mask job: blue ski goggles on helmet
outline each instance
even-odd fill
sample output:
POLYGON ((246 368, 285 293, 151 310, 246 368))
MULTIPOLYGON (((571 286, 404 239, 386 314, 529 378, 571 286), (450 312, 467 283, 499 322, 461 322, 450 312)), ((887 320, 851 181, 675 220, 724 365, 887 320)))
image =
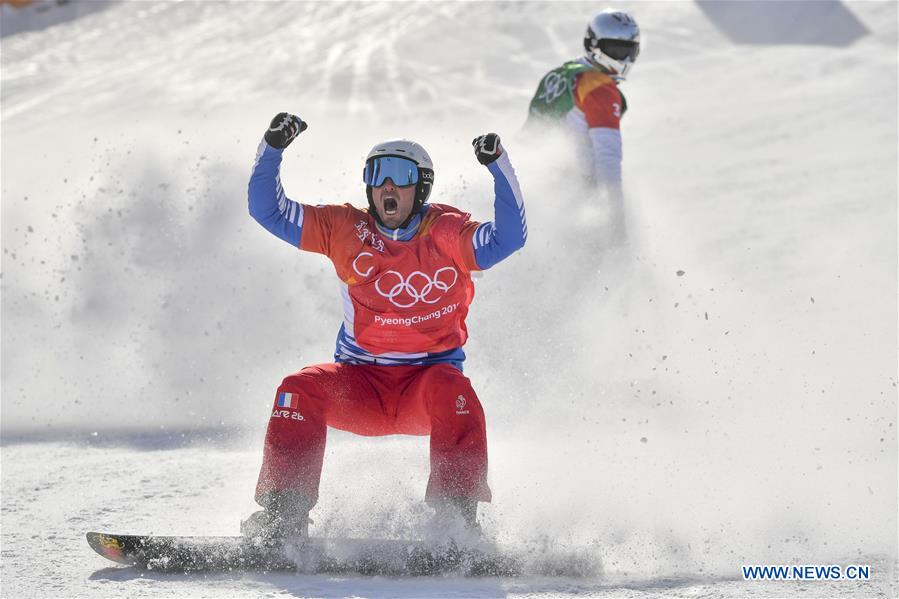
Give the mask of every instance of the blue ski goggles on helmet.
POLYGON ((363 181, 368 185, 375 187, 381 187, 388 178, 398 187, 405 187, 417 184, 419 180, 419 174, 418 165, 410 159, 396 156, 378 156, 367 160, 363 173, 363 181))

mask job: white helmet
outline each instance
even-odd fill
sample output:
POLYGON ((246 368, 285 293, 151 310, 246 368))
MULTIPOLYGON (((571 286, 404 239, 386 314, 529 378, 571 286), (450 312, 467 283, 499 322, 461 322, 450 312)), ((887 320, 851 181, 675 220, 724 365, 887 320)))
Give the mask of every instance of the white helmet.
POLYGON ((413 216, 420 211, 430 194, 434 179, 433 163, 427 151, 419 144, 413 141, 404 139, 393 139, 376 144, 367 155, 363 175, 369 202, 370 213, 380 221, 374 206, 372 194, 372 186, 380 186, 388 177, 398 186, 414 185, 416 190, 413 208, 406 222, 399 226, 404 227, 413 216))
POLYGON ((396 156, 407 157, 414 161, 421 168, 425 168, 433 170, 433 164, 429 155, 421 145, 413 141, 405 139, 392 139, 376 144, 370 151, 366 157, 366 162, 376 156, 396 156))
POLYGON ((624 80, 628 72, 639 54, 640 48, 640 31, 636 22, 627 12, 611 9, 605 9, 594 17, 589 24, 584 39, 584 45, 586 52, 586 58, 593 64, 602 68, 607 71, 618 80, 624 80))

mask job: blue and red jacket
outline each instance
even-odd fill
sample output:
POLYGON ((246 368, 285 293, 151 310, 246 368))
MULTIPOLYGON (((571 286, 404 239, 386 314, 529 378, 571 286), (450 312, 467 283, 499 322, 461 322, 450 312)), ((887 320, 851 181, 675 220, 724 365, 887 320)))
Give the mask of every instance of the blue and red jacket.
POLYGON ((337 362, 386 365, 450 363, 461 369, 465 356, 462 347, 468 338, 465 319, 475 292, 470 273, 488 269, 524 246, 527 235, 524 205, 518 182, 506 152, 487 167, 494 178, 494 221, 480 223, 470 219, 470 215, 448 205, 426 204, 404 229, 385 229, 366 211, 347 204, 316 206, 298 203, 287 198, 280 181, 280 167, 283 151, 261 142, 249 183, 249 214, 267 230, 297 248, 322 254, 330 259, 341 282, 344 321, 338 334, 335 356, 337 362))

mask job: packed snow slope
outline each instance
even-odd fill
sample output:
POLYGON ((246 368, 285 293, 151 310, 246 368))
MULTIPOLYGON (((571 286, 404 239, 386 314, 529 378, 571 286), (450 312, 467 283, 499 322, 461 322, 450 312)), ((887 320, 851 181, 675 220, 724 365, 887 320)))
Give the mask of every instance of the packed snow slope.
MULTIPOLYGON (((584 26, 601 3, 276 3, 134 2, 53 6, 41 13, 2 8, 2 594, 6 596, 558 596, 563 595, 894 596, 897 547, 897 6, 894 2, 625 3, 644 31, 643 53, 623 88, 630 106, 623 123, 629 238, 625 248, 607 247, 602 202, 577 180, 564 139, 523 131, 528 101, 544 71, 580 54, 584 26), (525 249, 478 279, 465 366, 488 412, 493 503, 482 510, 485 531, 510 546, 535 546, 536 565, 572 553, 603 566, 603 577, 401 581, 262 575, 171 578, 111 568, 87 548, 82 532, 92 529, 165 534, 237 534, 239 520, 250 512, 263 434, 275 388, 286 373, 330 358, 342 313, 333 269, 321 256, 300 254, 262 230, 246 213, 246 184, 258 142, 272 116, 283 109, 303 116, 310 128, 286 151, 282 175, 289 197, 308 203, 365 203, 360 171, 367 150, 383 137, 412 137, 427 147, 437 167, 433 201, 455 204, 482 221, 492 217, 492 180, 471 154, 470 140, 487 131, 499 132, 519 175, 528 210, 529 238, 525 249), (742 582, 741 564, 873 564, 871 582, 742 582)), ((369 439, 331 433, 320 501, 313 514, 316 534, 412 535, 430 513, 421 503, 427 472, 426 438, 369 439)))

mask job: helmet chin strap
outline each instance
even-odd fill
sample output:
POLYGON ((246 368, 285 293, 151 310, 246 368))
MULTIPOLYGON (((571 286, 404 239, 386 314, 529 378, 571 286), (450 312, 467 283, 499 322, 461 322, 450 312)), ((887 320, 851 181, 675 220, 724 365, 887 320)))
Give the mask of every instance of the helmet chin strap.
POLYGON ((602 71, 607 74, 612 75, 617 75, 614 71, 607 66, 600 63, 596 59, 592 54, 588 52, 585 56, 586 60, 594 67, 602 71))

